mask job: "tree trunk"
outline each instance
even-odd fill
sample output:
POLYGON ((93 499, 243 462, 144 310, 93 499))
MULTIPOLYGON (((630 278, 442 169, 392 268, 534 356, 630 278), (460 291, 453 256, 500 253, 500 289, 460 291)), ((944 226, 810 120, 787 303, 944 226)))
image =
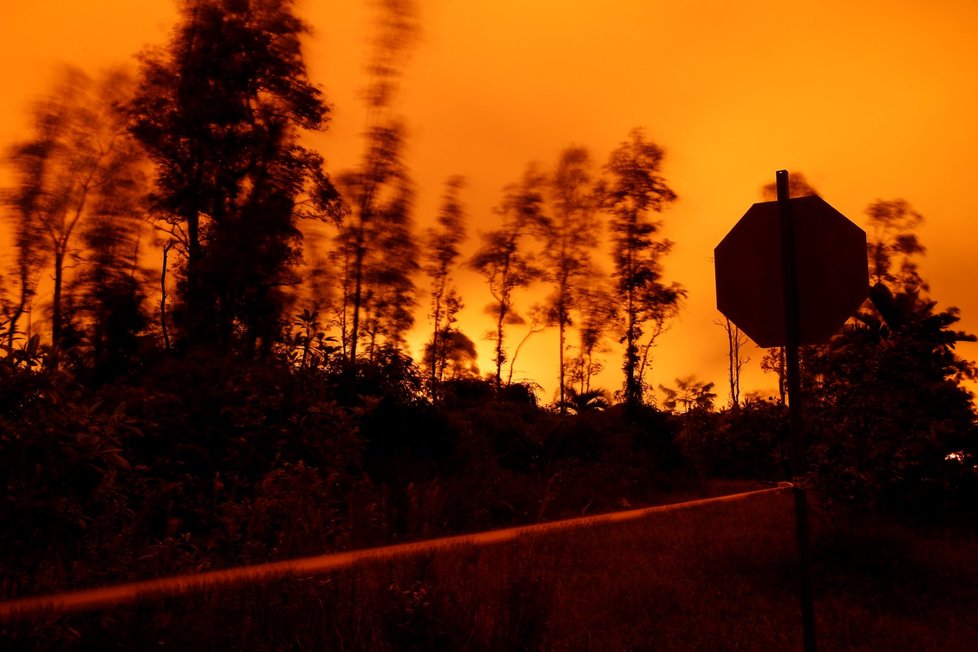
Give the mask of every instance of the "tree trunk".
POLYGON ((199 269, 201 256, 201 249, 199 239, 199 214, 193 211, 186 217, 187 231, 187 264, 185 272, 186 276, 186 299, 185 304, 186 314, 186 331, 185 335, 191 344, 202 344, 204 339, 203 330, 203 320, 201 314, 203 301, 199 269))
POLYGON ((500 299, 499 314, 497 324, 496 351, 495 359, 496 365, 495 385, 497 390, 501 388, 501 372, 504 359, 503 354, 503 334, 505 315, 507 311, 504 301, 500 299))
POLYGON ((17 306, 8 323, 6 338, 7 342, 6 347, 8 356, 12 354, 17 324, 20 318, 26 310, 30 298, 34 291, 30 286, 29 274, 24 270, 21 271, 19 300, 17 306))
POLYGON ((733 323, 726 317, 725 324, 728 340, 728 377, 730 389, 731 405, 734 410, 739 406, 739 401, 736 377, 737 370, 736 365, 736 340, 733 323))
POLYGON ((166 316, 167 288, 166 283, 169 251, 174 245, 174 240, 170 240, 164 245, 162 257, 160 283, 161 287, 160 310, 161 331, 164 344, 164 350, 169 352, 171 348, 168 332, 166 316))
POLYGON ((355 256, 354 267, 354 290, 352 310, 352 321, 350 335, 350 347, 349 360, 350 364, 356 364, 357 346, 359 335, 359 325, 360 311, 362 300, 362 270, 364 257, 365 253, 362 244, 358 242, 355 256))
POLYGON ((58 363, 59 353, 62 335, 62 321, 61 306, 63 277, 64 259, 65 251, 64 247, 59 246, 55 251, 54 262, 54 284, 52 304, 52 351, 50 363, 50 368, 55 371, 58 367, 58 363))
POLYGON ((566 319, 562 305, 558 312, 559 340, 559 345, 560 349, 559 356, 559 388, 560 413, 563 414, 566 412, 565 398, 565 372, 564 363, 565 327, 565 323, 566 319))
POLYGON ((629 287, 627 299, 627 309, 626 356, 626 402, 633 408, 640 403, 640 394, 636 377, 636 370, 638 359, 635 338, 635 314, 633 300, 633 290, 629 287))
POLYGON ((437 369, 441 356, 439 350, 439 340, 441 313, 441 297, 444 291, 443 285, 436 290, 433 302, 434 303, 433 314, 434 327, 431 347, 430 376, 430 394, 433 401, 437 400, 437 386, 439 379, 439 374, 437 369))

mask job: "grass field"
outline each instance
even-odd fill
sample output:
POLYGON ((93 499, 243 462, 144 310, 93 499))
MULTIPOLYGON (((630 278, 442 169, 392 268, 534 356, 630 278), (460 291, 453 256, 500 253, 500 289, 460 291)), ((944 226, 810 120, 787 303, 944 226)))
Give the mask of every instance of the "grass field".
MULTIPOLYGON (((792 501, 787 492, 756 496, 742 502, 715 504, 659 514, 640 521, 528 536, 489 547, 459 546, 446 552, 361 564, 347 571, 157 599, 90 613, 2 625, 2 649, 334 650, 801 650, 799 607, 796 599, 792 501)), ((920 531, 890 523, 861 523, 840 531, 814 510, 815 589, 819 642, 821 650, 978 650, 978 544, 972 531, 920 531)))

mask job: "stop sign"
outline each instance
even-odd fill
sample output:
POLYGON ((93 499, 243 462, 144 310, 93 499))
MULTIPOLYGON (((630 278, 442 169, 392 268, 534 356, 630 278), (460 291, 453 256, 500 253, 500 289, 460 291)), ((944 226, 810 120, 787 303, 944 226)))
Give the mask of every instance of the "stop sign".
MULTIPOLYGON (((859 307, 868 295, 868 270, 865 232, 819 197, 813 195, 790 199, 794 239, 799 334, 799 345, 826 342, 859 307)), ((761 347, 782 346, 786 343, 779 207, 777 201, 755 203, 715 248, 715 266, 718 309, 761 347)))

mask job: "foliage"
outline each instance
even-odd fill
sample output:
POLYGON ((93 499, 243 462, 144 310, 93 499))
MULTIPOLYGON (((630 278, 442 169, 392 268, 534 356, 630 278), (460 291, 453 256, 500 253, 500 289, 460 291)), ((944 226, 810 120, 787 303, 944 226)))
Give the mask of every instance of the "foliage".
POLYGON ((918 513, 949 507, 974 495, 975 474, 968 471, 976 436, 972 395, 959 384, 962 379, 974 377, 974 367, 954 354, 957 342, 976 340, 974 336, 949 329, 959 319, 957 308, 935 312, 936 303, 921 296, 916 289, 894 293, 882 283, 872 287, 873 310, 866 310, 810 362, 810 372, 817 375, 815 464, 823 491, 842 505, 862 508, 877 505, 918 513))
POLYGON ((299 257, 300 234, 295 221, 310 213, 304 201, 327 213, 335 203, 335 192, 322 170, 322 156, 299 143, 299 131, 325 129, 328 110, 321 93, 307 78, 300 43, 306 28, 294 13, 292 0, 204 0, 182 6, 181 20, 167 50, 144 53, 140 86, 130 106, 132 133, 142 144, 156 167, 156 191, 153 196, 154 213, 169 227, 184 259, 180 288, 181 310, 173 313, 188 346, 215 346, 226 352, 235 344, 253 354, 267 354, 279 336, 279 321, 287 303, 287 287, 296 283, 292 270, 299 257))
MULTIPOLYGON (((289 0, 205 0, 182 4, 182 18, 167 49, 146 52, 134 100, 122 76, 92 83, 78 72, 34 113, 38 129, 12 152, 19 185, 3 197, 11 210, 16 258, 4 277, 0 379, 0 596, 5 598, 615 510, 698 493, 700 475, 776 480, 783 476, 784 404, 737 399, 738 337, 729 327, 732 408, 714 412, 714 384, 685 376, 665 391, 664 412, 649 406, 651 348, 679 309, 686 290, 663 280, 662 262, 671 247, 656 216, 676 199, 660 174, 664 152, 637 130, 613 152, 601 183, 584 148, 567 148, 550 176, 530 166, 519 181, 505 188, 491 229, 466 264, 484 278, 493 299, 494 378, 479 378, 475 343, 455 327, 462 299, 451 283, 463 239, 460 179, 449 180, 437 227, 419 247, 412 216, 415 191, 405 159, 407 131, 392 109, 404 59, 417 26, 411 1, 385 0, 368 69, 365 156, 332 187, 319 154, 302 144, 303 132, 324 129, 329 109, 303 67, 301 40, 307 32, 289 0), (561 393, 556 409, 539 406, 537 384, 511 382, 521 343, 508 352, 503 331, 527 323, 524 340, 553 323, 560 327, 561 393), (300 218, 328 221, 333 236, 301 305, 291 305, 301 251, 300 218), (74 263, 39 334, 24 332, 41 268, 74 263), (420 270, 432 279, 432 331, 420 367, 406 352, 420 270), (591 383, 612 328, 626 345, 621 406, 591 383), (600 211, 610 216, 617 296, 605 286, 592 257, 600 211), (141 268, 147 212, 165 233, 163 268, 155 288, 141 268), (519 292, 546 277, 554 289, 548 304, 521 308, 519 292), (170 347, 166 254, 179 257, 170 347), (148 204, 136 138, 156 168, 148 204), (159 298, 162 348, 143 304, 159 298), (564 360, 572 328, 580 336, 572 362, 564 360)), ((976 375, 955 347, 975 337, 953 330, 959 311, 937 309, 917 271, 919 215, 898 199, 871 205, 874 300, 831 345, 804 351, 805 387, 814 393, 810 414, 814 480, 827 504, 946 514, 971 508, 978 497, 978 435, 970 396, 960 383, 976 375)), ((457 614, 470 606, 437 587, 438 574, 384 578, 373 625, 354 609, 342 613, 352 629, 322 628, 313 647, 518 649, 550 646, 548 619, 556 603, 581 599, 552 588, 556 578, 527 567, 547 554, 526 554, 520 576, 491 575, 507 611, 459 629, 457 614)), ((332 577, 303 585, 310 601, 360 590, 332 577)), ((237 630, 260 635, 276 626, 258 597, 259 612, 237 630)), ((713 601, 719 561, 696 577, 709 590, 692 596, 713 601)), ((677 612, 656 602, 649 633, 677 612)), ((291 593, 273 591, 275 604, 287 612, 291 593)), ((734 555, 750 571, 757 561, 734 555)))
POLYGON ((624 300, 624 334, 621 339, 625 346, 623 369, 625 376, 623 400, 634 407, 642 402, 644 393, 644 374, 649 351, 668 320, 674 317, 686 292, 677 282, 667 285, 662 282, 661 259, 671 250, 672 242, 656 237, 662 223, 651 216, 661 211, 676 200, 676 195, 667 185, 660 172, 664 152, 658 145, 645 139, 641 130, 636 129, 631 132, 629 141, 623 143, 612 153, 606 168, 612 180, 604 191, 606 208, 611 214, 611 228, 617 290, 624 300), (643 335, 647 338, 645 344, 641 343, 643 335))
MULTIPOLYGON (((425 346, 423 357, 422 369, 426 371, 429 378, 435 370, 432 365, 437 364, 438 387, 446 381, 452 381, 479 378, 478 358, 475 343, 463 333, 456 330, 446 329, 437 337, 439 352, 435 354, 435 341, 429 341, 425 346)), ((442 396, 439 388, 438 396, 442 396)))
MULTIPOLYGON (((788 194, 789 198, 801 197, 818 194, 816 189, 811 185, 803 173, 799 172, 794 172, 790 174, 788 184, 788 194)), ((762 196, 765 201, 773 201, 777 200, 777 182, 772 182, 762 186, 761 191, 762 196)))
POLYGON ((712 390, 716 383, 699 381, 693 376, 675 379, 676 387, 672 388, 660 385, 660 389, 665 395, 664 406, 667 410, 674 411, 681 410, 684 414, 694 410, 703 410, 708 411, 712 409, 716 395, 712 390))
POLYGON ((35 369, 16 366, 3 361, 0 365, 0 482, 6 488, 0 516, 5 524, 0 541, 4 595, 15 595, 43 588, 90 580, 90 574, 99 574, 103 556, 121 564, 130 557, 120 535, 130 529, 145 475, 125 448, 125 442, 143 435, 123 409, 108 409, 98 402, 79 401, 76 388, 35 369))
POLYGON ((403 334, 413 323, 412 309, 415 304, 413 275, 419 267, 411 213, 415 191, 403 160, 405 126, 393 111, 405 60, 417 30, 414 3, 410 0, 385 0, 376 5, 374 36, 367 63, 367 123, 364 154, 358 166, 341 176, 344 204, 331 220, 336 228, 335 241, 341 268, 342 304, 338 307, 343 351, 349 364, 356 366, 361 339, 366 335, 369 340, 369 356, 373 361, 379 345, 404 348, 403 334))
POLYGON ((896 199, 891 201, 877 200, 866 208, 870 233, 868 239, 868 254, 871 282, 927 290, 927 286, 918 273, 916 257, 924 254, 926 250, 915 232, 924 222, 923 216, 914 210, 905 199, 896 199), (898 261, 899 269, 893 269, 898 261))
MULTIPOLYGON (((86 324, 75 326, 87 331, 96 366, 106 366, 107 358, 118 357, 119 351, 109 352, 108 334, 98 331, 100 323, 114 321, 118 327, 125 311, 132 313, 129 336, 140 329, 140 297, 133 294, 135 288, 124 289, 126 275, 136 277, 138 251, 136 234, 140 228, 139 201, 142 191, 141 153, 125 132, 125 121, 118 108, 130 90, 131 82, 122 71, 108 71, 95 81, 77 68, 64 68, 51 92, 33 106, 33 128, 30 137, 12 147, 10 157, 18 176, 10 200, 15 210, 20 288, 18 305, 8 315, 7 347, 12 346, 19 318, 28 310, 39 267, 45 260, 54 267, 51 312, 52 352, 49 361, 56 366, 70 320, 85 318, 86 324), (91 256, 71 263, 79 233, 91 256), (81 304, 73 314, 66 313, 66 304, 74 298, 81 304), (65 276, 68 268, 81 266, 73 278, 65 276), (66 286, 81 296, 65 297, 66 286), (122 307, 128 295, 130 305, 122 307)), ((122 348, 125 334, 117 331, 122 348)))
POLYGON ((587 150, 580 147, 569 147, 562 152, 555 169, 548 179, 549 213, 538 213, 533 223, 535 234, 542 242, 541 256, 545 278, 553 288, 547 302, 549 322, 557 326, 559 333, 558 380, 558 406, 562 406, 565 398, 566 374, 565 354, 567 329, 572 325, 572 313, 579 307, 580 297, 594 273, 592 255, 597 246, 599 197, 596 192, 592 161, 587 150))
MULTIPOLYGON (((724 318, 723 322, 715 321, 714 323, 723 327, 727 338, 728 350, 728 376, 731 407, 735 409, 741 404, 741 393, 740 378, 743 367, 752 359, 743 352, 743 347, 748 343, 749 339, 729 318, 724 318)), ((767 358, 762 361, 762 369, 766 370, 770 367, 765 365, 767 358)))
POLYGON ((396 124, 373 127, 367 134, 367 151, 358 169, 343 173, 338 182, 344 194, 346 208, 337 222, 336 244, 343 262, 341 322, 344 326, 343 343, 349 362, 354 363, 362 339, 366 336, 372 358, 381 343, 403 346, 403 333, 413 322, 414 290, 413 273, 418 269, 417 248, 413 235, 411 214, 414 192, 402 159, 404 141, 403 126, 396 124))
POLYGON ((457 314, 462 308, 462 299, 455 287, 450 285, 453 268, 460 254, 459 247, 465 236, 464 210, 457 196, 464 182, 461 176, 448 179, 442 206, 437 218, 437 228, 429 228, 426 241, 424 270, 431 280, 431 311, 429 315, 433 323, 432 337, 425 350, 424 361, 430 373, 429 392, 433 399, 437 397, 437 387, 444 378, 448 361, 449 339, 454 332, 453 328, 457 314))
MULTIPOLYGON (((9 649, 58 649, 84 644, 96 649, 137 648, 149 639, 163 651, 246 647, 250 649, 445 650, 489 651, 591 648, 605 650, 641 649, 654 639, 657 650, 765 649, 777 650, 801 648, 795 581, 795 547, 791 494, 773 493, 734 503, 707 505, 599 527, 536 533, 487 546, 463 545, 401 557, 387 556, 328 573, 219 586, 201 592, 175 596, 147 595, 141 603, 99 612, 5 624, 0 635, 9 649)), ((819 607, 819 642, 825 649, 908 652, 924 649, 970 651, 978 631, 973 615, 978 599, 970 573, 978 560, 972 530, 945 530, 929 533, 873 519, 861 521, 857 530, 841 535, 814 524, 815 585, 819 607)))
POLYGON ((774 400, 748 397, 740 405, 717 412, 696 411, 683 416, 684 426, 679 440, 683 454, 699 471, 708 477, 735 478, 776 481, 789 477, 787 461, 787 423, 785 407, 774 400))
POLYGON ((577 293, 576 310, 578 315, 577 328, 579 339, 576 356, 568 360, 566 373, 568 385, 576 384, 580 393, 590 392, 592 378, 601 372, 604 367, 597 355, 608 350, 603 341, 616 328, 618 315, 617 304, 612 293, 605 280, 595 275, 588 284, 580 288, 577 293))
POLYGON ((565 399, 563 404, 558 406, 558 408, 577 414, 594 410, 598 411, 603 410, 611 405, 610 393, 606 390, 597 388, 579 392, 569 385, 565 390, 565 399))
POLYGON ((496 318, 496 327, 491 336, 495 343, 495 380, 497 389, 502 387, 502 368, 506 358, 504 343, 504 329, 507 324, 522 321, 514 307, 514 291, 528 286, 542 274, 532 255, 525 250, 524 239, 533 223, 539 220, 542 211, 543 197, 542 191, 545 178, 531 165, 525 172, 521 181, 506 187, 501 205, 494 210, 500 218, 501 225, 498 229, 481 234, 482 243, 469 262, 469 267, 480 274, 486 282, 494 301, 486 310, 496 318))
POLYGON ((959 319, 958 308, 936 309, 938 303, 926 296, 927 285, 918 273, 917 257, 926 251, 914 231, 924 219, 903 200, 876 201, 867 209, 870 231, 868 241, 871 280, 870 302, 827 347, 813 347, 805 356, 806 379, 815 394, 815 473, 821 489, 838 506, 857 510, 878 507, 919 515, 956 510, 971 503, 978 492, 978 475, 973 464, 976 434, 973 396, 960 383, 976 376, 973 364, 957 356, 956 344, 975 341, 975 336, 951 328, 959 319))

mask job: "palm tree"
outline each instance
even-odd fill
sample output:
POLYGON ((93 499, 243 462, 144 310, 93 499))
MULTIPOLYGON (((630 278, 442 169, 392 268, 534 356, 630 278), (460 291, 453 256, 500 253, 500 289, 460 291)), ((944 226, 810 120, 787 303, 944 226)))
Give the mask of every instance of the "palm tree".
POLYGON ((610 406, 610 394, 606 389, 597 388, 581 392, 577 390, 572 386, 566 386, 564 390, 564 400, 557 407, 575 414, 580 414, 592 411, 601 411, 610 406))
POLYGON ((660 389, 666 394, 666 399, 663 405, 670 411, 675 411, 678 406, 682 406, 684 414, 696 409, 708 410, 712 409, 716 395, 712 390, 715 384, 712 382, 706 383, 696 380, 695 376, 688 376, 684 378, 676 378, 676 389, 660 385, 660 389))

